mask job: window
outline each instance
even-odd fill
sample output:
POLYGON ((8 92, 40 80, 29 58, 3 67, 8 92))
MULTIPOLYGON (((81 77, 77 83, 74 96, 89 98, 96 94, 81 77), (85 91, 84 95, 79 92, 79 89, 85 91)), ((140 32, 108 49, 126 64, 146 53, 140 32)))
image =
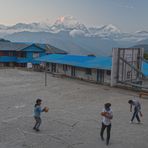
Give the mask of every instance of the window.
POLYGON ((86 68, 86 74, 92 75, 90 74, 92 74, 92 70, 90 68, 86 68))
POLYGON ((56 64, 54 63, 52 63, 51 68, 52 72, 56 72, 56 64))
POLYGON ((8 54, 8 56, 15 56, 15 52, 11 51, 9 51, 8 54))
POLYGON ((3 56, 9 56, 9 52, 5 51, 3 52, 3 56))
POLYGON ((26 52, 20 52, 22 51, 18 52, 17 53, 17 57, 22 57, 20 58, 26 57, 26 52))
POLYGON ((35 58, 39 57, 39 53, 33 53, 33 58, 35 58))
POLYGON ((68 66, 64 64, 63 67, 63 71, 67 71, 68 70, 68 66))
POLYGON ((106 73, 107 75, 111 75, 111 71, 109 70, 107 70, 106 73))

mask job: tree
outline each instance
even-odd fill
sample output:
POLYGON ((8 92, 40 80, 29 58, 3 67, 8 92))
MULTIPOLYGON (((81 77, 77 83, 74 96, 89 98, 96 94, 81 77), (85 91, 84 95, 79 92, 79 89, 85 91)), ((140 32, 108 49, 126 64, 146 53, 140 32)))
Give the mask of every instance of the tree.
POLYGON ((148 53, 144 53, 144 59, 148 60, 148 53))

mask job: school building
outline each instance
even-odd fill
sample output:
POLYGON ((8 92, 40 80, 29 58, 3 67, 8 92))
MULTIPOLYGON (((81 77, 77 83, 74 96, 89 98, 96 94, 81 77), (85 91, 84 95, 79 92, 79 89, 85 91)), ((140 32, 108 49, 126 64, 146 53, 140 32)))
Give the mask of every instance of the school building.
POLYGON ((66 52, 50 45, 48 44, 28 44, 22 43, 4 42, 0 42, 0 67, 28 67, 38 67, 41 62, 34 60, 35 58, 49 54, 57 53, 60 54, 66 54, 66 52))
POLYGON ((79 79, 93 82, 105 84, 109 84, 110 83, 111 73, 111 57, 107 57, 99 56, 101 57, 89 56, 72 55, 68 54, 66 55, 56 54, 51 54, 53 55, 49 55, 38 58, 37 60, 42 62, 46 62, 47 70, 47 71, 52 73, 79 79))
POLYGON ((144 50, 139 48, 121 48, 113 49, 112 56, 96 56, 90 55, 86 56, 78 55, 67 54, 64 50, 61 50, 52 46, 48 44, 26 44, 22 43, 4 42, 0 42, 0 67, 26 67, 35 69, 39 70, 42 68, 46 68, 46 71, 56 74, 79 79, 93 82, 103 84, 114 86, 118 83, 129 84, 133 86, 141 83, 143 76, 148 77, 148 61, 143 60, 143 56, 144 50))

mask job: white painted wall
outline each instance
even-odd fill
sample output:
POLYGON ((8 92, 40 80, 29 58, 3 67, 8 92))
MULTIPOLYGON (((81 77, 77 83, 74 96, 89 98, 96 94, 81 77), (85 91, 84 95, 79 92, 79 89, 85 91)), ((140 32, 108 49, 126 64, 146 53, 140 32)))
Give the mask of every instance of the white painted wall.
MULTIPOLYGON (((91 74, 86 74, 86 68, 76 67, 75 68, 75 78, 81 79, 84 80, 92 81, 97 83, 97 69, 92 69, 91 68, 92 72, 91 74)), ((72 66, 68 65, 67 66, 67 71, 64 71, 63 68, 63 64, 56 64, 56 73, 63 74, 63 75, 71 77, 71 70, 72 66)), ((105 84, 109 84, 110 86, 111 76, 112 75, 107 75, 107 70, 105 70, 104 75, 104 82, 105 84)), ((49 71, 51 72, 51 63, 47 64, 49 65, 48 70, 49 71)))

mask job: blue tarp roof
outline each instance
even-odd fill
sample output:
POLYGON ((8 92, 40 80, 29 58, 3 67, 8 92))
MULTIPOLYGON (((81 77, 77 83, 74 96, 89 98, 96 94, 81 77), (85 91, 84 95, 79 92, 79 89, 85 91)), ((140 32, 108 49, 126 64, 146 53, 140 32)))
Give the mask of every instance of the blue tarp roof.
POLYGON ((79 67, 92 68, 101 69, 105 69, 110 70, 111 68, 111 59, 112 61, 111 57, 107 57, 103 56, 105 57, 100 56, 98 57, 92 56, 88 56, 72 55, 68 54, 70 55, 53 54, 49 54, 51 55, 47 55, 36 59, 36 60, 44 62, 49 62, 54 63, 65 64, 79 67))

